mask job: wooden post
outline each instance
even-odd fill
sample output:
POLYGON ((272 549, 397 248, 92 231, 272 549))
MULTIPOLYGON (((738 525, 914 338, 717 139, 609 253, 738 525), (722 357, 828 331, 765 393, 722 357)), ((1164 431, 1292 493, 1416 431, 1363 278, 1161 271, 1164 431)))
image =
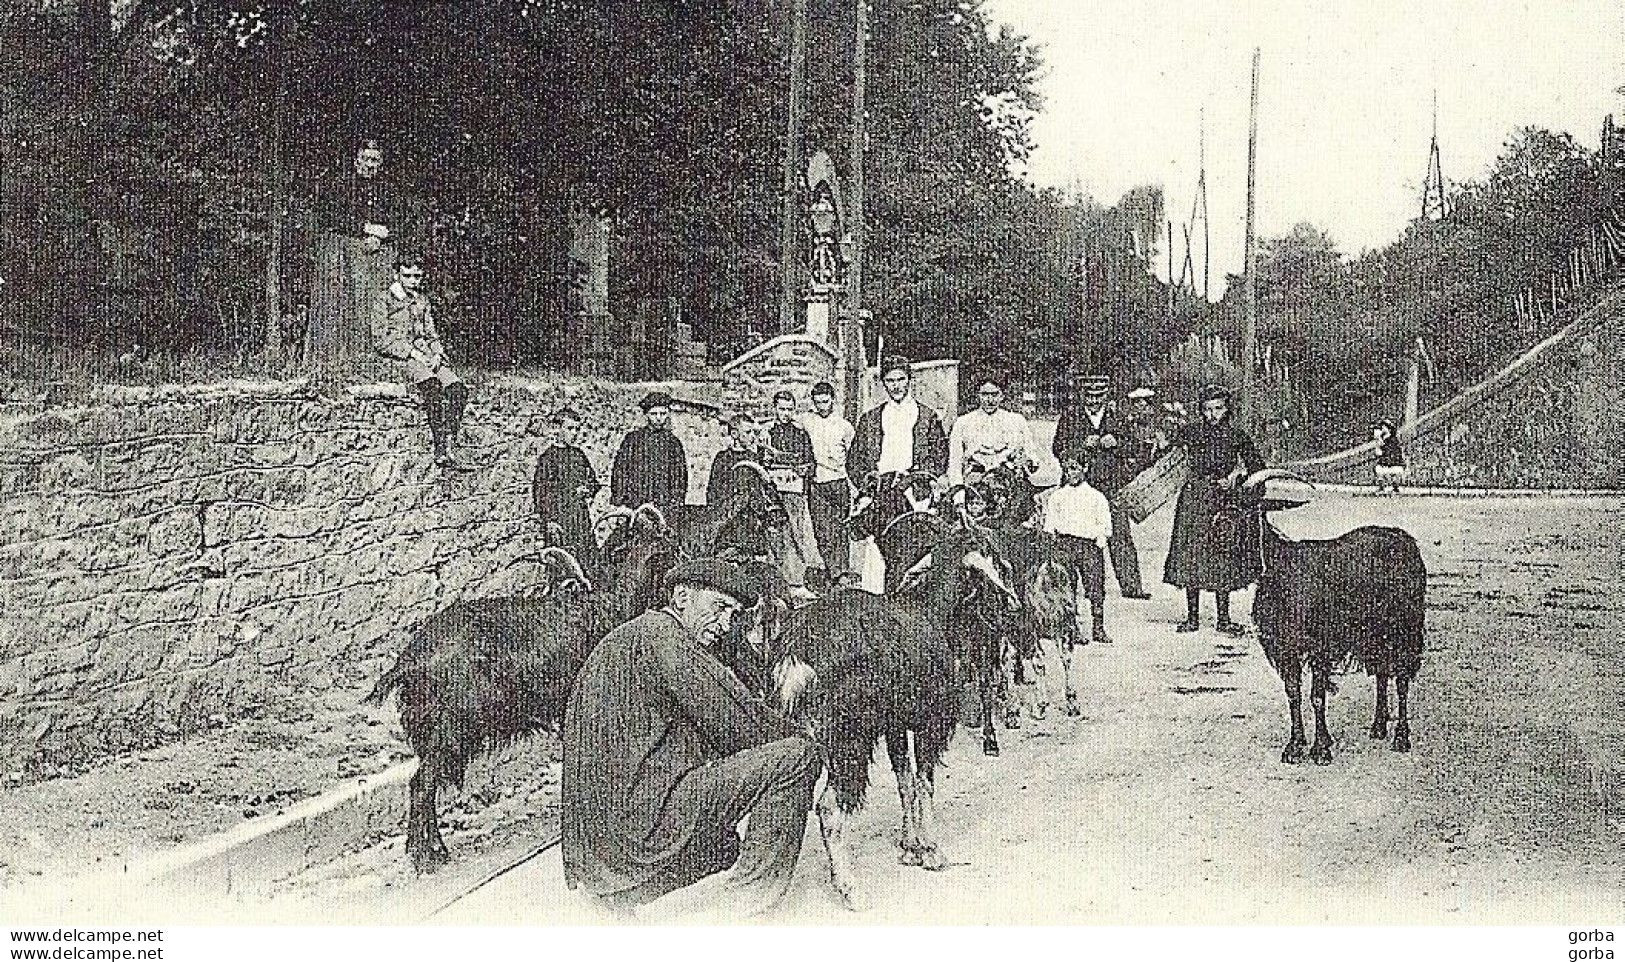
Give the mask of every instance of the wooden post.
POLYGON ((801 175, 800 144, 805 83, 806 37, 808 0, 791 0, 791 40, 787 130, 784 150, 781 225, 781 298, 779 308, 779 334, 796 329, 796 304, 798 299, 800 275, 797 238, 800 213, 800 185, 801 175))
POLYGON ((863 315, 863 286, 866 233, 865 210, 866 87, 867 37, 869 19, 868 0, 856 0, 853 66, 853 96, 849 161, 850 195, 848 204, 851 259, 849 266, 847 308, 838 321, 841 327, 839 340, 844 362, 844 415, 854 424, 861 413, 863 375, 866 368, 863 315))
POLYGON ((1174 235, 1171 220, 1166 220, 1167 250, 1167 283, 1168 293, 1167 304, 1168 316, 1173 317, 1175 310, 1175 295, 1173 257, 1174 235))
POLYGON ((1254 397, 1257 323, 1256 310, 1256 272, 1254 260, 1255 231, 1256 159, 1260 49, 1255 47, 1252 60, 1251 105, 1250 109, 1244 249, 1244 301, 1245 309, 1242 350, 1242 373, 1241 418, 1243 425, 1249 429, 1257 429, 1253 419, 1258 406, 1254 397))

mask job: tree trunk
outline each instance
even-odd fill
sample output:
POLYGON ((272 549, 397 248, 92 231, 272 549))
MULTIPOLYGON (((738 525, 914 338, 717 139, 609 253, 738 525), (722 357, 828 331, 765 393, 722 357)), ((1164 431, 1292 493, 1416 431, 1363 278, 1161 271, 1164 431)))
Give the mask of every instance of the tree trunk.
POLYGON ((265 356, 272 361, 279 361, 283 355, 281 288, 283 252, 283 233, 287 199, 286 166, 284 156, 284 132, 289 64, 296 41, 296 26, 289 26, 289 36, 280 39, 273 37, 276 78, 270 105, 269 166, 267 185, 267 240, 265 270, 265 356))

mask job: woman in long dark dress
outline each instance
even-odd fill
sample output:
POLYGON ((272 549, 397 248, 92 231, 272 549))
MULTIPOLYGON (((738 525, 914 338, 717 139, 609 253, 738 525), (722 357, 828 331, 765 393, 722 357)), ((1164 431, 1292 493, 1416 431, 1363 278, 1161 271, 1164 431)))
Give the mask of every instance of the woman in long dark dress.
POLYGON ((1199 628, 1200 592, 1209 590, 1215 594, 1218 631, 1235 636, 1244 631, 1229 615, 1229 593, 1253 582, 1261 571, 1259 530, 1230 508, 1239 482, 1265 466, 1251 437, 1230 422, 1230 391, 1220 386, 1208 386, 1201 394, 1201 419, 1182 428, 1173 442, 1187 448, 1191 473, 1178 497, 1163 581, 1185 589, 1188 611, 1186 619, 1176 630, 1187 633, 1199 628))

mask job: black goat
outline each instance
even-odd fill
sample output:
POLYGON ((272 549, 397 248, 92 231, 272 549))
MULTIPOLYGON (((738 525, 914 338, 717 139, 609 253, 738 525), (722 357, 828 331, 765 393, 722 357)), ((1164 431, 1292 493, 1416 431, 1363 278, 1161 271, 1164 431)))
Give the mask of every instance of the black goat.
POLYGON ((817 806, 834 884, 849 906, 859 909, 864 901, 844 838, 845 824, 864 804, 873 749, 883 737, 896 778, 903 812, 902 863, 938 870, 947 866, 937 838, 933 776, 957 723, 958 691, 950 624, 954 611, 978 590, 1013 597, 996 564, 973 540, 951 531, 933 547, 930 564, 922 564, 892 597, 846 587, 789 614, 785 631, 768 644, 772 690, 787 713, 808 722, 827 755, 830 777, 817 806))
POLYGON ((1427 570, 1415 541, 1406 531, 1391 527, 1363 526, 1330 540, 1289 541, 1267 520, 1268 511, 1298 506, 1301 502, 1263 498, 1263 483, 1272 478, 1302 479, 1280 469, 1267 469, 1248 478, 1240 488, 1242 509, 1255 513, 1261 529, 1263 568, 1253 600, 1253 616, 1266 656, 1282 678, 1290 709, 1291 733, 1281 761, 1291 764, 1303 760, 1306 742, 1301 709, 1302 668, 1306 662, 1312 674, 1311 697, 1317 734, 1307 756, 1316 764, 1330 764, 1332 740, 1325 721, 1326 695, 1333 690, 1330 674, 1357 666, 1376 678, 1376 704, 1370 735, 1374 740, 1387 737, 1389 680, 1394 679, 1399 706, 1392 747, 1396 751, 1409 751, 1408 691, 1422 661, 1427 570))
POLYGON ((365 700, 376 705, 397 691, 404 732, 420 762, 411 780, 405 847, 418 872, 431 872, 450 859, 438 827, 437 794, 442 785, 460 785, 470 761, 482 753, 544 729, 557 732, 576 674, 594 645, 612 628, 646 608, 671 560, 667 543, 659 539, 622 545, 619 562, 604 586, 595 590, 573 557, 561 548, 545 548, 540 555, 550 576, 543 591, 532 597, 483 598, 456 602, 428 619, 365 700))
POLYGON ((698 558, 719 556, 729 551, 747 557, 759 557, 768 554, 770 531, 787 523, 786 509, 780 494, 762 465, 754 461, 741 461, 733 466, 728 496, 718 505, 683 505, 668 521, 685 557, 698 558))

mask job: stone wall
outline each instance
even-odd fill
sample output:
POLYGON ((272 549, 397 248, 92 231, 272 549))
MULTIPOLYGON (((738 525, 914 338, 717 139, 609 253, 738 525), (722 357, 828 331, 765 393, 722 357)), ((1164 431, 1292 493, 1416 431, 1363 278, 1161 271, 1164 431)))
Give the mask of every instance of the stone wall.
MULTIPOLYGON (((467 419, 465 453, 478 471, 444 477, 431 463, 422 413, 396 386, 342 389, 335 398, 292 384, 160 390, 106 389, 74 408, 8 404, 0 408, 0 766, 0 776, 43 777, 110 753, 169 741, 287 692, 331 686, 337 660, 376 647, 458 596, 511 590, 534 572, 521 558, 537 546, 528 485, 550 413, 568 401, 587 417, 585 447, 606 483, 615 443, 636 420, 638 390, 583 381, 549 384, 503 379, 476 386, 467 419)), ((710 409, 679 406, 674 423, 696 465, 707 465, 722 439, 710 409)), ((704 472, 695 470, 690 492, 703 491, 704 472)))
MULTIPOLYGON (((1527 365, 1503 375, 1506 380, 1480 386, 1421 419, 1417 437, 1403 439, 1411 485, 1474 488, 1625 489, 1625 367, 1625 312, 1616 307, 1527 365)), ((1371 484, 1376 448, 1368 445, 1323 463, 1303 462, 1296 466, 1316 480, 1371 484)))

